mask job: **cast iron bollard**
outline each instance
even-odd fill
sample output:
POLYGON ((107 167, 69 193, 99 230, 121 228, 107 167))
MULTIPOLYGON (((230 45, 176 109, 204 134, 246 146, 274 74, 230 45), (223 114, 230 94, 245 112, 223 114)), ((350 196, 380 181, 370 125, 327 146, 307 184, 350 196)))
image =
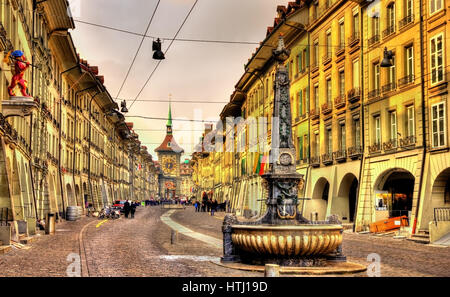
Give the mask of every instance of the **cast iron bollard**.
POLYGON ((175 244, 177 240, 177 232, 175 230, 171 230, 171 244, 175 244))

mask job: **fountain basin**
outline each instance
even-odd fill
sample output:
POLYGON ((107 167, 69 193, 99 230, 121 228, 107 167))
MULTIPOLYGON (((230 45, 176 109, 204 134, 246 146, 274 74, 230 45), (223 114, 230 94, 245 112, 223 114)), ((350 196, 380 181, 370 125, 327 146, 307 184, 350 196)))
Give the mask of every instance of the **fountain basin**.
POLYGON ((342 242, 342 233, 343 227, 340 225, 319 225, 304 224, 302 225, 285 225, 281 226, 259 225, 232 225, 232 241, 235 246, 244 251, 250 253, 254 253, 266 257, 278 256, 276 257, 294 257, 298 256, 307 257, 325 256, 335 250, 342 242))

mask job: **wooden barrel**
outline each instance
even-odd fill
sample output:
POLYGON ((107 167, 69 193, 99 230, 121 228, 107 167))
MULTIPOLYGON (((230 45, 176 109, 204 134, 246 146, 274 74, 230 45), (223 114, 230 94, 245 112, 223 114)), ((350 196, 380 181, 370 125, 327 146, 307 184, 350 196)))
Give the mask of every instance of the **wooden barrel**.
POLYGON ((66 215, 66 219, 69 221, 75 221, 79 219, 79 211, 77 207, 75 206, 68 206, 67 209, 66 215))

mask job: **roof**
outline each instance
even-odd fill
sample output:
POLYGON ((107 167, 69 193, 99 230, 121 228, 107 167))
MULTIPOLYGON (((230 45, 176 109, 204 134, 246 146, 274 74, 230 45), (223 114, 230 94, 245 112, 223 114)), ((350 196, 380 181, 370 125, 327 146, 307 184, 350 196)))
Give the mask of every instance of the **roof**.
POLYGON ((164 140, 161 145, 157 148, 156 147, 155 152, 169 152, 180 153, 184 153, 184 151, 176 142, 173 135, 171 134, 167 134, 164 140))

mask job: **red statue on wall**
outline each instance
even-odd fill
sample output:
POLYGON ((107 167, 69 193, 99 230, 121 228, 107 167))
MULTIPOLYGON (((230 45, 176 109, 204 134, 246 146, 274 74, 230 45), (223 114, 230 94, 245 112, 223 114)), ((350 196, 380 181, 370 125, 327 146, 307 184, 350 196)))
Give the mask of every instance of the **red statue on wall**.
POLYGON ((10 86, 8 87, 8 91, 10 96, 16 96, 14 89, 18 85, 23 96, 26 97, 30 97, 27 92, 27 82, 24 78, 25 72, 31 64, 27 60, 23 52, 18 50, 10 52, 5 59, 11 58, 14 62, 14 67, 12 70, 13 75, 10 86))

